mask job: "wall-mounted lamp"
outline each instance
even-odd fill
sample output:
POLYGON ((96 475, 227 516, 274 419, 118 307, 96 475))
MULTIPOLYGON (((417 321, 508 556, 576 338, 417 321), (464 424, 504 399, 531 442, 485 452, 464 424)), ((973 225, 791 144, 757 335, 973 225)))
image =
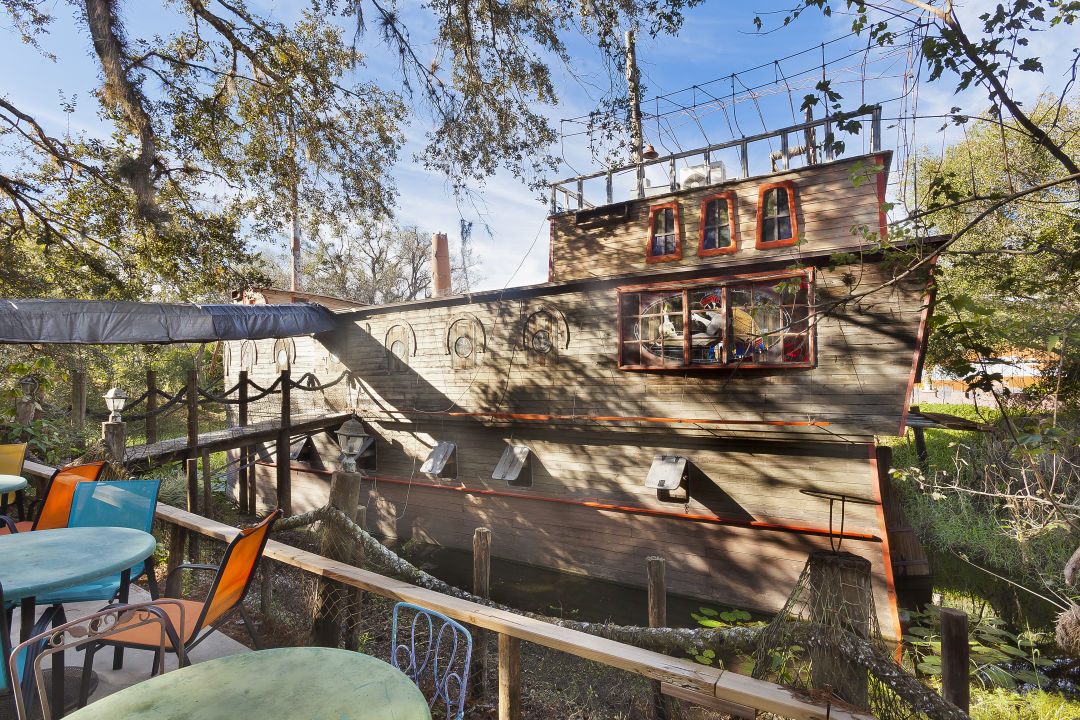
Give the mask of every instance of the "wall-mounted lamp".
POLYGON ((128 397, 126 393, 117 385, 107 391, 103 396, 107 408, 110 412, 109 422, 121 422, 121 412, 128 397))

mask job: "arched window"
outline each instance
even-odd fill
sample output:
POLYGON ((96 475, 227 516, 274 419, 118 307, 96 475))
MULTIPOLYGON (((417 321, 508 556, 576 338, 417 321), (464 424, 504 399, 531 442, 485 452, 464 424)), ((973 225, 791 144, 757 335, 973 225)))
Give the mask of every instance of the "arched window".
POLYGON ((681 246, 681 229, 679 219, 678 204, 673 202, 650 206, 649 221, 649 233, 647 249, 647 262, 652 262, 681 259, 682 255, 681 246))
POLYGON ((476 317, 469 314, 452 321, 448 329, 446 350, 451 359, 451 367, 456 370, 466 370, 476 367, 478 360, 478 355, 486 350, 486 339, 483 327, 476 317))
POLYGON ((522 340, 530 365, 547 366, 556 364, 561 350, 568 346, 568 326, 564 316, 557 308, 544 305, 530 314, 525 321, 522 340))
POLYGON ((759 197, 757 209, 757 236, 756 249, 763 249, 795 245, 798 234, 795 197, 795 187, 791 180, 763 185, 759 189, 759 197))
POLYGON ((388 373, 398 373, 407 371, 409 364, 409 358, 415 354, 415 342, 410 329, 407 325, 395 325, 388 330, 385 341, 386 353, 386 365, 388 373))

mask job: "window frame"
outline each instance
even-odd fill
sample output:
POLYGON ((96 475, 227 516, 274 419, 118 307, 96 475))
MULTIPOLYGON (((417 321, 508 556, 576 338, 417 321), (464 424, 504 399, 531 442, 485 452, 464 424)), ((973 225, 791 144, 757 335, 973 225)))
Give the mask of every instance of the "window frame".
POLYGON ((678 371, 682 372, 691 371, 713 372, 718 371, 772 369, 805 369, 816 367, 816 328, 814 304, 815 280, 814 267, 797 270, 765 272, 695 279, 690 280, 616 287, 617 320, 617 365, 620 370, 678 371), (807 285, 805 302, 807 326, 805 332, 792 334, 805 334, 807 346, 807 360, 798 362, 780 363, 728 361, 712 364, 695 364, 690 361, 690 348, 694 331, 686 331, 690 325, 690 304, 687 300, 694 289, 711 286, 721 286, 725 288, 722 310, 725 316, 725 330, 720 343, 725 359, 731 338, 727 329, 730 322, 727 287, 752 282, 779 281, 801 277, 807 285), (624 339, 625 318, 623 311, 623 299, 625 295, 647 292, 676 292, 683 291, 682 313, 683 317, 682 343, 683 347, 683 357, 681 362, 662 360, 656 365, 630 364, 624 361, 627 343, 624 339))
POLYGON ((703 257, 735 253, 738 249, 738 229, 735 220, 735 195, 733 191, 730 190, 707 195, 702 198, 699 220, 699 242, 697 254, 703 257), (728 209, 728 224, 730 231, 731 243, 730 247, 706 249, 704 245, 706 225, 706 213, 709 202, 722 200, 726 200, 728 209))
POLYGON ((682 259, 682 231, 678 201, 673 201, 649 206, 648 231, 646 247, 646 262, 651 263, 676 260, 682 259), (673 224, 676 248, 673 253, 658 255, 652 255, 653 242, 655 238, 655 219, 657 211, 672 209, 673 217, 673 224))
POLYGON ((757 205, 756 231, 755 238, 755 248, 760 250, 772 248, 792 246, 796 244, 799 234, 798 223, 796 213, 797 204, 795 198, 795 186, 793 181, 787 180, 767 184, 760 186, 757 205), (787 194, 789 217, 791 226, 792 236, 789 238, 772 241, 763 240, 762 236, 764 216, 764 199, 767 192, 776 189, 785 189, 787 194))

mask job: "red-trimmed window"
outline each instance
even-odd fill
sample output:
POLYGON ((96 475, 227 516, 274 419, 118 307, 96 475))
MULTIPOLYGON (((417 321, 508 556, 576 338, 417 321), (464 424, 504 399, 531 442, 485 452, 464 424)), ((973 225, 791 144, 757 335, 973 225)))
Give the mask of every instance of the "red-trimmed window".
POLYGON ((707 196, 702 199, 698 255, 705 256, 734 253, 737 249, 737 232, 734 222, 734 192, 729 191, 707 196))
POLYGON ((741 367, 810 367, 814 364, 813 299, 813 270, 782 273, 619 288, 619 368, 624 369, 689 368, 701 370, 741 367))
POLYGON ((649 234, 647 250, 647 262, 654 262, 680 259, 682 255, 680 238, 681 230, 679 219, 678 204, 673 202, 650 206, 649 223, 649 234))
POLYGON ((791 180, 763 185, 759 189, 759 196, 757 208, 757 234, 756 249, 762 249, 795 245, 798 234, 794 185, 791 180))

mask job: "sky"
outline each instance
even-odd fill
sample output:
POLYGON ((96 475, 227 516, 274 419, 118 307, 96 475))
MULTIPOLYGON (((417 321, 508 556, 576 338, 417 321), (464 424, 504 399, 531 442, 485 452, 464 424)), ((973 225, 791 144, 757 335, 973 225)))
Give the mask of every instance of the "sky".
MULTIPOLYGON (((957 97, 953 77, 927 84, 916 55, 903 48, 889 50, 867 49, 866 38, 850 34, 851 17, 837 11, 830 19, 813 9, 783 28, 784 9, 794 3, 763 0, 749 5, 712 1, 687 11, 685 24, 678 37, 638 38, 637 51, 643 86, 644 139, 665 155, 801 122, 800 101, 824 70, 845 96, 845 107, 883 102, 885 122, 884 145, 902 158, 915 147, 939 147, 960 139, 956 128, 941 130, 942 120, 935 118, 915 122, 901 117, 941 115, 955 105, 974 113, 987 105, 985 92, 977 87, 957 97), (755 31, 754 16, 763 18, 765 34, 755 31)), ((472 223, 471 243, 482 262, 471 289, 480 290, 539 283, 547 280, 548 229, 546 204, 521 181, 503 172, 477 187, 465 201, 455 198, 445 179, 423 168, 413 157, 423 146, 424 126, 411 125, 395 172, 400 192, 396 222, 447 233, 456 252, 461 218, 472 223)), ((99 84, 97 65, 87 35, 74 21, 75 8, 59 0, 41 4, 57 17, 42 45, 61 59, 53 64, 21 42, 5 16, 0 28, 0 67, 5 68, 0 93, 37 117, 55 135, 84 130, 100 135, 112 132, 97 119, 93 91, 99 84), (62 102, 76 100, 74 113, 64 113, 62 102)), ((611 71, 597 51, 581 38, 569 38, 574 67, 553 66, 561 102, 548 112, 552 122, 566 134, 555 149, 566 160, 550 179, 557 180, 603 169, 588 152, 588 138, 580 133, 581 125, 567 120, 588 114, 608 84, 611 71)), ((1013 91, 1029 105, 1043 92, 1060 92, 1077 43, 1075 28, 1063 27, 1036 42, 1047 71, 1042 74, 1014 73, 1013 91)), ((127 35, 134 37, 163 30, 170 13, 151 0, 123 3, 127 35)), ((371 29, 362 40, 369 77, 396 74, 396 63, 371 29)), ((305 4, 299 0, 249 0, 250 7, 287 21, 305 4)), ((956 4, 960 21, 971 35, 977 35, 979 15, 997 4, 988 0, 956 4)), ((422 42, 425 30, 415 7, 403 2, 402 10, 412 21, 412 37, 422 42)), ((288 238, 260 238, 267 251, 284 253, 288 238)), ((896 11, 912 10, 898 0, 885 0, 896 11)))

